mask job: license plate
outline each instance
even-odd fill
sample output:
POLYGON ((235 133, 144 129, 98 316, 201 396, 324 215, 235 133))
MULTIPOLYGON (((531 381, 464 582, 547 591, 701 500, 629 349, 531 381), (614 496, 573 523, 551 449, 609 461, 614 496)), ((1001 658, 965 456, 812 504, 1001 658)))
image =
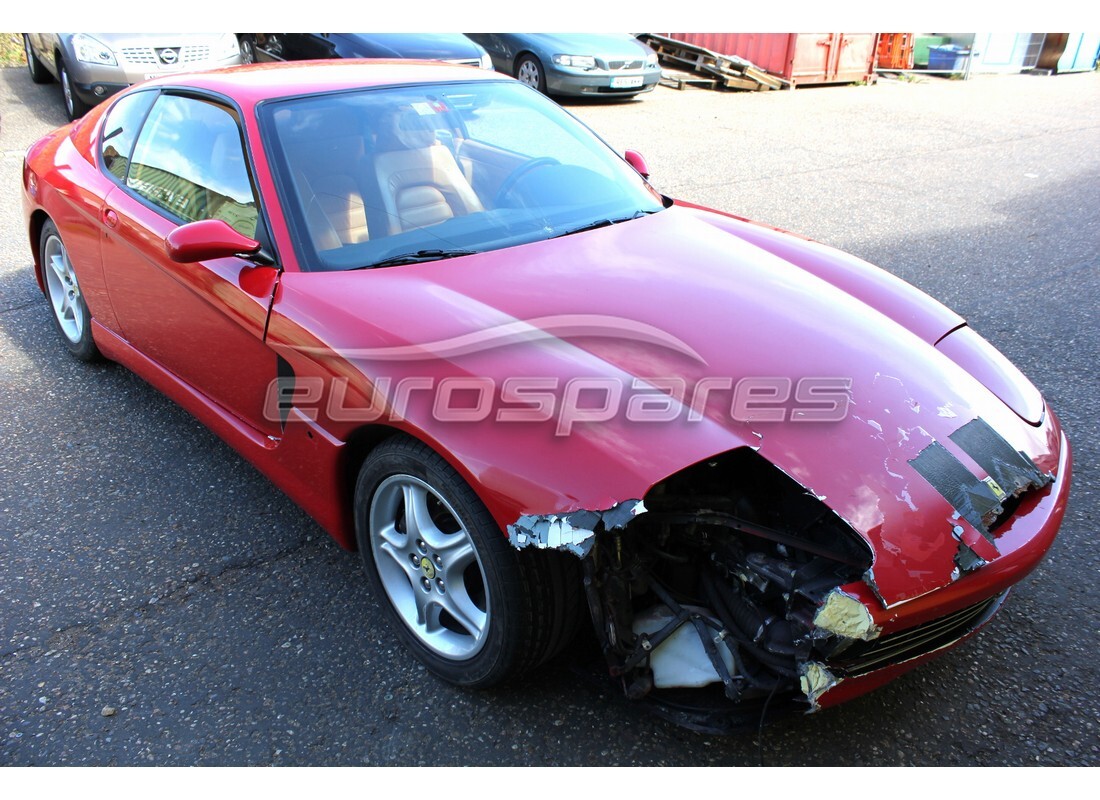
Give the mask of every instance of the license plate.
POLYGON ((612 77, 610 83, 610 87, 616 89, 641 87, 643 84, 643 76, 620 76, 618 77, 612 77))

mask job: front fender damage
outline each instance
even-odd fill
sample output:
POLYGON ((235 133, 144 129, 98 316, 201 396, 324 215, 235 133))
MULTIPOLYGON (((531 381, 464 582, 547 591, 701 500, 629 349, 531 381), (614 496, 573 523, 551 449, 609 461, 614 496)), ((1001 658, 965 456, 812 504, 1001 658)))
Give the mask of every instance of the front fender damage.
POLYGON ((757 722, 766 712, 815 711, 820 698, 845 678, 830 662, 855 643, 872 643, 881 633, 868 606, 840 587, 863 579, 873 586, 872 555, 865 541, 819 499, 750 448, 740 448, 689 468, 657 484, 641 499, 628 499, 608 508, 522 516, 508 527, 509 541, 518 549, 531 547, 567 552, 583 561, 585 594, 610 675, 620 681, 626 697, 646 702, 658 713, 697 730, 728 732, 757 722))
POLYGON ((636 516, 646 511, 643 500, 628 500, 617 504, 609 509, 599 511, 581 510, 562 514, 524 515, 508 526, 509 539, 516 549, 531 547, 565 551, 581 558, 588 556, 594 544, 597 531, 622 529, 636 516))

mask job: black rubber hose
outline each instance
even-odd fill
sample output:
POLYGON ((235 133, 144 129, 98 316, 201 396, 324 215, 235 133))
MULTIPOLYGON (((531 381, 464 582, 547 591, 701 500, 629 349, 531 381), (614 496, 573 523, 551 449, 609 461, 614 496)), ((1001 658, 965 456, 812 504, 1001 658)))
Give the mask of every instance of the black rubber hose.
POLYGON ((710 603, 722 622, 735 636, 735 641, 730 648, 742 677, 754 687, 770 691, 785 683, 785 678, 796 676, 789 671, 789 667, 770 664, 764 653, 752 645, 744 642, 735 642, 740 628, 732 619, 729 610, 717 591, 718 584, 714 577, 707 572, 703 572, 703 587, 710 603), (738 651, 742 649, 781 674, 776 676, 773 681, 766 681, 751 673, 747 668, 742 659, 738 658, 738 651))

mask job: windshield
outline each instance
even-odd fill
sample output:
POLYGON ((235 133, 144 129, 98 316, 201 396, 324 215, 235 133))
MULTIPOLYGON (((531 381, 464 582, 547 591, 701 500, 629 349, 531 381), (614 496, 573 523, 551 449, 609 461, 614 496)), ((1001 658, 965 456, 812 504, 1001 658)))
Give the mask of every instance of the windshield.
POLYGON ((480 82, 371 89, 279 101, 263 106, 262 119, 303 267, 316 270, 343 270, 396 265, 494 250, 624 221, 662 210, 661 198, 610 148, 553 102, 518 82, 480 82))

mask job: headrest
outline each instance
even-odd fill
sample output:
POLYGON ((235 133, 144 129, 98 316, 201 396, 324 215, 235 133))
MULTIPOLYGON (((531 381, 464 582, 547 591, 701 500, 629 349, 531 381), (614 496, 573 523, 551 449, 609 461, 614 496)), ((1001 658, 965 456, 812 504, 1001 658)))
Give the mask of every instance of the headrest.
POLYGON ((433 126, 429 124, 429 116, 422 115, 412 108, 404 107, 388 113, 385 118, 384 129, 379 138, 380 149, 425 149, 436 143, 436 132, 433 126))

